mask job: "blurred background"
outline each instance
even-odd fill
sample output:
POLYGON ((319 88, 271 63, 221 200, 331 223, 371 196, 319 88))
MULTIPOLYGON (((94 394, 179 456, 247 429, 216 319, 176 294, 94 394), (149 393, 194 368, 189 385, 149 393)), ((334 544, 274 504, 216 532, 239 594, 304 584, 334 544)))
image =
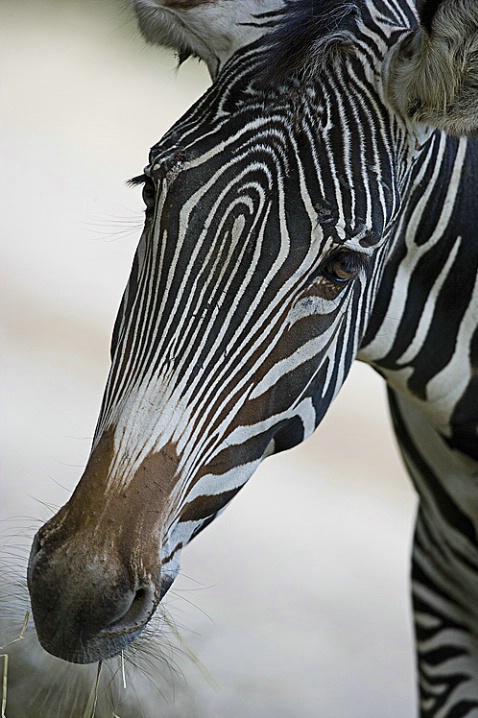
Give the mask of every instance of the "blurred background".
MULTIPOLYGON (((1 536, 4 562, 0 621, 5 633, 0 645, 19 634, 27 600, 24 572, 27 546, 35 527, 66 501, 86 461, 108 369, 110 333, 142 226, 141 190, 126 188, 126 179, 142 172, 150 147, 210 84, 205 68, 190 60, 176 72, 173 54, 144 46, 127 5, 106 0, 1 0, 1 309, 2 331, 1 468, 1 536)), ((403 718, 414 714, 413 655, 408 573, 415 499, 393 441, 382 382, 368 367, 358 364, 316 435, 299 448, 268 460, 224 513, 183 554, 183 570, 166 607, 182 638, 166 626, 138 654, 143 667, 135 678, 134 661, 127 662, 128 688, 113 707, 99 701, 97 716, 231 718, 403 718)), ((65 667, 38 648, 31 628, 27 639, 11 646, 7 718, 82 716, 96 668, 65 667)))

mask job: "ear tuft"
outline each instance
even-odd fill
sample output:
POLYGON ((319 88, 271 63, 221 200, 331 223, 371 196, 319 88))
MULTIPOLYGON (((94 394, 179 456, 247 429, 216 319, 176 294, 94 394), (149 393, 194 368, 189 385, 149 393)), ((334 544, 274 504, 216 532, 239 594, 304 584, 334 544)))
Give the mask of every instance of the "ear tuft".
POLYGON ((416 122, 440 129, 452 135, 466 135, 478 132, 478 2, 474 0, 428 0, 422 7, 421 24, 394 49, 389 66, 387 87, 391 101, 401 114, 416 122))
POLYGON ((360 13, 359 0, 348 0, 342 3, 335 0, 321 0, 320 3, 295 1, 285 6, 286 11, 266 40, 264 60, 259 71, 259 83, 264 86, 279 84, 287 80, 292 76, 301 76, 306 79, 317 77, 321 72, 354 48, 354 40, 357 18, 360 13))

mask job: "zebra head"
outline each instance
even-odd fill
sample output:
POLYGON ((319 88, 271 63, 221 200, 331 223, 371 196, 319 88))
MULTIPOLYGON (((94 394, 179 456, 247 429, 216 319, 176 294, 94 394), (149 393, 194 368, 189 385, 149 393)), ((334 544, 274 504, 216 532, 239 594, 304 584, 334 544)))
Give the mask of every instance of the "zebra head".
MULTIPOLYGON (((470 100, 451 114, 443 111, 443 96, 427 114, 426 82, 422 79, 424 46, 431 43, 428 26, 418 27, 412 11, 406 2, 355 3, 323 2, 324 13, 311 2, 136 0, 136 10, 144 33, 152 40, 174 45, 182 56, 194 53, 206 60, 215 79, 211 88, 152 150, 144 174, 132 182, 142 184, 146 210, 145 225, 113 333, 112 364, 90 457, 83 475, 69 502, 37 533, 31 553, 28 578, 37 633, 46 650, 69 661, 87 663, 116 654, 140 633, 178 573, 181 549, 226 506, 266 456, 298 444, 315 429, 345 379, 363 338, 410 186, 412 172, 436 126, 454 122, 459 131, 476 129, 476 113, 470 113, 470 100)), ((439 37, 445 22, 439 6, 435 17, 426 17, 439 37)), ((463 9, 468 3, 448 0, 463 9)))

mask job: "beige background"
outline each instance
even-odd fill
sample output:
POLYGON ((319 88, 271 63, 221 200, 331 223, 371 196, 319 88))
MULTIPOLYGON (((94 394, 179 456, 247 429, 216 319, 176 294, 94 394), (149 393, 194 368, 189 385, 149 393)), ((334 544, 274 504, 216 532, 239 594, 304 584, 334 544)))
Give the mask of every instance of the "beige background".
MULTIPOLYGON (((124 180, 142 171, 149 148, 209 84, 205 69, 190 61, 176 74, 173 56, 144 46, 126 8, 109 3, 66 0, 1 0, 2 103, 1 276, 2 324, 1 505, 3 562, 22 577, 27 556, 22 550, 38 522, 47 518, 53 508, 65 502, 86 461, 108 367, 109 336, 143 221, 140 191, 125 188, 124 180)), ((172 716, 273 718, 405 718, 414 714, 413 656, 408 588, 408 565, 415 501, 394 447, 381 380, 367 367, 358 364, 318 432, 301 448, 268 460, 226 512, 184 552, 183 573, 167 603, 187 647, 161 627, 143 650, 143 670, 137 679, 127 658, 128 692, 118 689, 124 702, 114 710, 122 718, 172 716), (171 657, 150 665, 149 655, 164 651, 171 657), (189 650, 198 655, 210 678, 188 656, 189 650)), ((34 647, 32 637, 11 649, 8 718, 82 716, 86 695, 75 676, 82 675, 89 691, 94 669, 64 668, 34 647)), ((26 598, 25 584, 13 591, 4 571, 1 608, 5 641, 17 634, 26 598)), ((98 715, 112 717, 114 713, 100 702, 98 715)))

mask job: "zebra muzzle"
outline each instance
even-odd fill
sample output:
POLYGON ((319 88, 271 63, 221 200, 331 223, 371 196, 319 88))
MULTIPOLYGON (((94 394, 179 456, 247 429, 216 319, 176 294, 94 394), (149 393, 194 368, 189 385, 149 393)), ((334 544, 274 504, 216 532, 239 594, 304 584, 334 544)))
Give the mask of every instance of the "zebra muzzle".
MULTIPOLYGON (((155 505, 149 491, 148 466, 142 466, 138 477, 134 477, 127 488, 108 493, 111 443, 107 438, 99 443, 72 498, 36 535, 29 560, 28 581, 36 630, 41 644, 49 653, 68 661, 78 663, 94 662, 116 655, 140 634, 149 621, 170 584, 166 576, 160 576, 161 506, 155 505)), ((157 457, 153 466, 158 469, 157 457)))

